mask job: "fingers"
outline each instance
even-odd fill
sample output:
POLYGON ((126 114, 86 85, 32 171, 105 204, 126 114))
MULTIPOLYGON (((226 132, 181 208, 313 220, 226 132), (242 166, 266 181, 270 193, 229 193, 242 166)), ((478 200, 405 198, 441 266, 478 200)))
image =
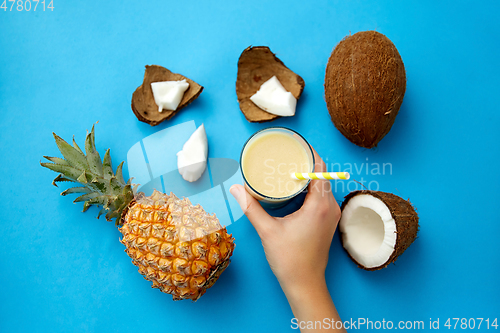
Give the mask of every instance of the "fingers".
POLYGON ((268 228, 275 222, 273 218, 264 210, 257 200, 250 195, 245 189, 242 185, 236 184, 230 187, 230 192, 237 201, 244 213, 250 221, 261 237, 264 231, 268 228))
POLYGON ((313 172, 327 172, 327 170, 326 165, 322 159, 313 147, 311 147, 313 151, 315 162, 315 171, 313 172))
MULTIPOLYGON (((313 205, 317 205, 321 199, 327 199, 327 196, 331 194, 331 183, 327 180, 312 180, 309 185, 307 195, 304 202, 304 206, 307 207, 313 205)), ((315 160, 315 172, 327 172, 327 168, 325 163, 316 151, 311 147, 313 151, 315 160)))

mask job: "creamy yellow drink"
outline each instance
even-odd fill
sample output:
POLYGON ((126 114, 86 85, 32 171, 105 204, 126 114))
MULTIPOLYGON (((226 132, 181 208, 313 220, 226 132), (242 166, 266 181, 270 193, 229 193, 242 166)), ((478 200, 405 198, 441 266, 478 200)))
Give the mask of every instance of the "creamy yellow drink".
POLYGON ((253 193, 276 199, 285 198, 293 195, 301 191, 307 184, 309 180, 297 180, 292 178, 289 174, 297 172, 311 172, 313 163, 311 150, 306 141, 300 136, 289 130, 280 128, 272 128, 258 133, 248 141, 242 152, 241 161, 242 172, 248 185, 257 193, 253 193))

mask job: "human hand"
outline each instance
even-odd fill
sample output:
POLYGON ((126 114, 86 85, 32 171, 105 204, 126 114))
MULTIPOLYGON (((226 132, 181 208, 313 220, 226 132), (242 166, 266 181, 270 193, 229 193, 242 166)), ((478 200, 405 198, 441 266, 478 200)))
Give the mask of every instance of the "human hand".
MULTIPOLYGON (((324 326, 318 329, 310 329, 306 323, 325 323, 325 319, 331 320, 337 323, 341 321, 337 311, 328 291, 324 275, 328 260, 330 245, 341 215, 340 209, 332 194, 330 181, 325 180, 312 180, 309 185, 307 194, 302 207, 294 213, 282 218, 271 217, 251 195, 240 185, 233 185, 230 190, 231 194, 236 198, 243 211, 255 228, 261 239, 267 259, 273 272, 277 278, 289 302, 296 319, 296 323, 303 333, 313 331, 328 331, 338 325, 324 326)), ((313 148, 315 159, 315 172, 326 172, 326 165, 313 148)), ((345 332, 342 327, 334 330, 345 332)))
MULTIPOLYGON (((261 206, 258 201, 254 198, 240 185, 233 185, 230 190, 231 194, 236 198, 243 211, 255 228, 261 239, 267 259, 285 294, 292 290, 315 284, 324 284, 324 275, 328 260, 329 248, 341 214, 340 209, 332 194, 331 185, 328 180, 312 180, 309 185, 307 194, 302 207, 294 213, 282 218, 271 217, 261 206)), ((326 172, 326 165, 314 150, 315 162, 315 172, 326 172)))

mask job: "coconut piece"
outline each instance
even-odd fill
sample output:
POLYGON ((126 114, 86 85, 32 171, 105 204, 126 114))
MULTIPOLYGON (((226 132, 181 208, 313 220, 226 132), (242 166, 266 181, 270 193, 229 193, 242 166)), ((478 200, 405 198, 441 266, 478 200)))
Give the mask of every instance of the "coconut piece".
POLYGON ((410 245, 416 238, 419 227, 417 214, 411 203, 393 194, 377 191, 365 191, 352 192, 346 196, 341 208, 342 214, 339 224, 342 244, 349 256, 359 267, 369 271, 382 269, 394 262, 410 245))
POLYGON ((177 153, 178 163, 178 170, 181 175, 186 181, 193 182, 199 179, 205 170, 206 169, 208 153, 208 143, 204 125, 202 124, 190 137, 183 146, 183 149, 177 153))
POLYGON ((190 79, 180 74, 173 73, 169 70, 163 67, 156 65, 147 65, 142 85, 137 88, 133 93, 131 107, 138 120, 149 124, 155 126, 165 120, 169 119, 199 96, 203 89, 203 87, 190 79), (186 80, 189 84, 189 88, 185 92, 176 110, 163 110, 163 112, 158 112, 158 107, 155 101, 151 85, 152 82, 175 81, 181 81, 186 80))
POLYGON ((180 81, 172 81, 154 82, 150 84, 152 89, 155 102, 158 106, 158 111, 161 112, 165 109, 175 111, 177 108, 185 92, 189 88, 189 84, 185 79, 180 81))
POLYGON ((255 94, 250 97, 251 101, 255 103, 258 107, 270 113, 280 116, 292 116, 295 114, 296 104, 296 100, 294 96, 284 88, 277 78, 274 75, 273 77, 261 85, 260 89, 255 94))
POLYGON ((388 133, 392 126, 402 103, 406 87, 406 80, 404 64, 398 51, 393 43, 384 35, 375 31, 364 31, 345 38, 335 47, 328 61, 325 78, 325 96, 328 110, 335 127, 349 140, 360 147, 373 148, 388 133))
POLYGON ((282 61, 275 56, 268 47, 262 46, 249 47, 242 52, 238 62, 238 69, 236 85, 236 92, 240 108, 248 121, 253 122, 263 122, 273 120, 280 116, 272 114, 263 110, 250 100, 251 96, 255 94, 260 89, 261 85, 275 75, 279 81, 287 91, 291 93, 295 99, 299 100, 305 85, 304 80, 284 65, 282 61))

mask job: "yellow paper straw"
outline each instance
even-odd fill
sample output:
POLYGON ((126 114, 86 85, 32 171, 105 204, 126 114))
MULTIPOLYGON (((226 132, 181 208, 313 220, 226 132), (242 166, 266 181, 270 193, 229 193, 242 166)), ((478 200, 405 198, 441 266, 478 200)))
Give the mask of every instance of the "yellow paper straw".
POLYGON ((336 180, 340 179, 345 180, 349 179, 350 177, 349 173, 345 172, 322 172, 317 173, 293 173, 291 174, 292 178, 300 180, 316 179, 331 180, 336 180))

